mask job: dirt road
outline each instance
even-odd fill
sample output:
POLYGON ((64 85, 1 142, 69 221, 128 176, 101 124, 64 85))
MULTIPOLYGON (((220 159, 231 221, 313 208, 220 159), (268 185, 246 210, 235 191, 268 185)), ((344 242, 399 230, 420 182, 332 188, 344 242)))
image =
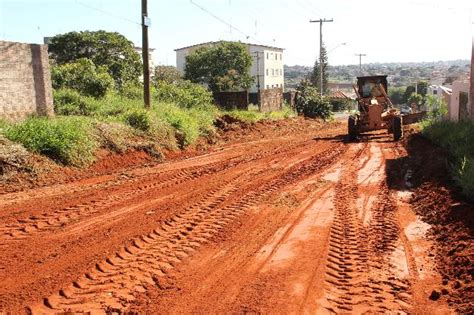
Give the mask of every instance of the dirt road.
POLYGON ((430 248, 434 245, 424 236, 430 226, 418 219, 408 203, 410 192, 395 187, 404 187, 404 174, 396 174, 395 161, 406 154, 401 145, 380 134, 371 135, 356 143, 344 143, 345 126, 320 131, 274 137, 228 145, 211 153, 149 167, 135 168, 69 183, 0 195, 0 312, 49 314, 64 311, 91 311, 99 313, 126 310, 142 313, 216 313, 243 312, 286 313, 361 313, 366 312, 451 313, 444 299, 429 300, 430 293, 441 284, 441 276, 436 273, 430 248))

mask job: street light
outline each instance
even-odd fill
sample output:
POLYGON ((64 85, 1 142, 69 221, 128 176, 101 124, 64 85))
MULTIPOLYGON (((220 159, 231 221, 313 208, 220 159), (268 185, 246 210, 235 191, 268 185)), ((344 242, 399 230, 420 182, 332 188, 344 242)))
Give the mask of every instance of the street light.
POLYGON ((343 42, 345 43, 341 43, 337 45, 331 49, 327 52, 328 54, 333 51, 337 48, 341 46, 347 45, 347 43, 343 42))

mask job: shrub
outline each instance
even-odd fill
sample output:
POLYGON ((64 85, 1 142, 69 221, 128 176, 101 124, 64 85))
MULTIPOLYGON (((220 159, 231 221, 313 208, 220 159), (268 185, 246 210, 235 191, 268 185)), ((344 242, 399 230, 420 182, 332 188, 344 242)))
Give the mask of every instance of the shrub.
POLYGON ((60 65, 53 65, 51 73, 53 88, 57 89, 64 88, 68 88, 76 90, 84 95, 95 97, 97 98, 105 96, 114 86, 114 81, 108 73, 106 68, 103 66, 96 67, 92 61, 86 58, 81 58, 74 62, 60 65))
POLYGON ((143 86, 141 86, 135 83, 127 83, 122 86, 119 90, 119 95, 123 97, 123 98, 137 100, 139 99, 143 99, 143 86))
POLYGON ((468 197, 474 200, 474 143, 472 140, 474 137, 474 122, 470 121, 453 122, 434 120, 423 121, 423 134, 435 143, 447 149, 450 154, 451 167, 454 179, 462 189, 464 194, 468 197))
POLYGON ((88 97, 82 95, 74 90, 66 89, 53 90, 54 105, 55 113, 59 115, 77 115, 90 116, 94 114, 98 109, 98 104, 92 99, 88 97))
POLYGON ((152 121, 152 117, 150 112, 144 109, 134 109, 124 114, 124 119, 127 124, 136 129, 146 132, 150 131, 152 127, 153 122, 152 121))
POLYGON ((32 117, 21 123, 15 124, 7 128, 4 135, 10 140, 21 143, 26 148, 31 151, 45 155, 66 165, 81 166, 87 165, 94 160, 94 152, 97 146, 97 142, 93 138, 91 134, 92 127, 90 120, 78 117, 65 117, 52 119, 44 118, 32 117))
POLYGON ((351 108, 352 102, 350 99, 335 98, 331 98, 330 101, 332 107, 332 111, 335 112, 343 111, 347 110, 351 108))
POLYGON ((296 101, 296 109, 298 113, 310 118, 318 118, 327 119, 331 118, 332 114, 331 109, 331 105, 329 101, 326 97, 320 95, 316 88, 307 84, 298 86, 298 90, 299 92, 296 101))
POLYGON ((195 142, 201 133, 200 134, 200 129, 199 120, 188 110, 179 107, 173 104, 159 104, 156 109, 158 117, 168 122, 172 127, 176 129, 177 133, 177 140, 180 147, 185 147, 195 142))
POLYGON ((205 108, 213 106, 213 98, 211 93, 201 85, 192 83, 189 81, 181 81, 174 84, 161 81, 157 84, 155 96, 156 100, 166 103, 174 103, 183 108, 192 108, 194 107, 205 108))

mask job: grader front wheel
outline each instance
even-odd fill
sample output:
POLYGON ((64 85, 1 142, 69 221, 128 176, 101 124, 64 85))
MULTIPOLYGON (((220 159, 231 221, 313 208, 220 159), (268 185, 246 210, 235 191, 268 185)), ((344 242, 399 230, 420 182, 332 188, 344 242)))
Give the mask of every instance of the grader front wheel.
POLYGON ((397 141, 401 139, 403 135, 402 118, 401 116, 396 116, 393 118, 392 125, 393 137, 394 141, 397 141))
POLYGON ((349 140, 352 141, 356 139, 358 134, 357 125, 357 120, 355 117, 351 116, 348 119, 348 130, 349 140))

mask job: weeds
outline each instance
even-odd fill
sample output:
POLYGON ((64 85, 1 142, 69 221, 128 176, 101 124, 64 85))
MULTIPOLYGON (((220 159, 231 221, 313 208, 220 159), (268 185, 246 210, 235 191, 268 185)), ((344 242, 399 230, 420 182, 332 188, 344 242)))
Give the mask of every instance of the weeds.
POLYGON ((451 166, 454 179, 462 189, 464 194, 471 199, 474 199, 474 144, 471 139, 474 139, 474 121, 469 121, 451 122, 445 121, 434 120, 422 122, 423 134, 437 144, 447 149, 450 154, 451 166))
POLYGON ((33 117, 21 122, 7 127, 4 132, 5 136, 11 140, 20 143, 26 148, 31 151, 45 155, 64 164, 76 166, 82 166, 87 165, 94 160, 94 152, 98 145, 91 132, 92 128, 91 120, 84 117, 64 117, 52 119, 33 117))

